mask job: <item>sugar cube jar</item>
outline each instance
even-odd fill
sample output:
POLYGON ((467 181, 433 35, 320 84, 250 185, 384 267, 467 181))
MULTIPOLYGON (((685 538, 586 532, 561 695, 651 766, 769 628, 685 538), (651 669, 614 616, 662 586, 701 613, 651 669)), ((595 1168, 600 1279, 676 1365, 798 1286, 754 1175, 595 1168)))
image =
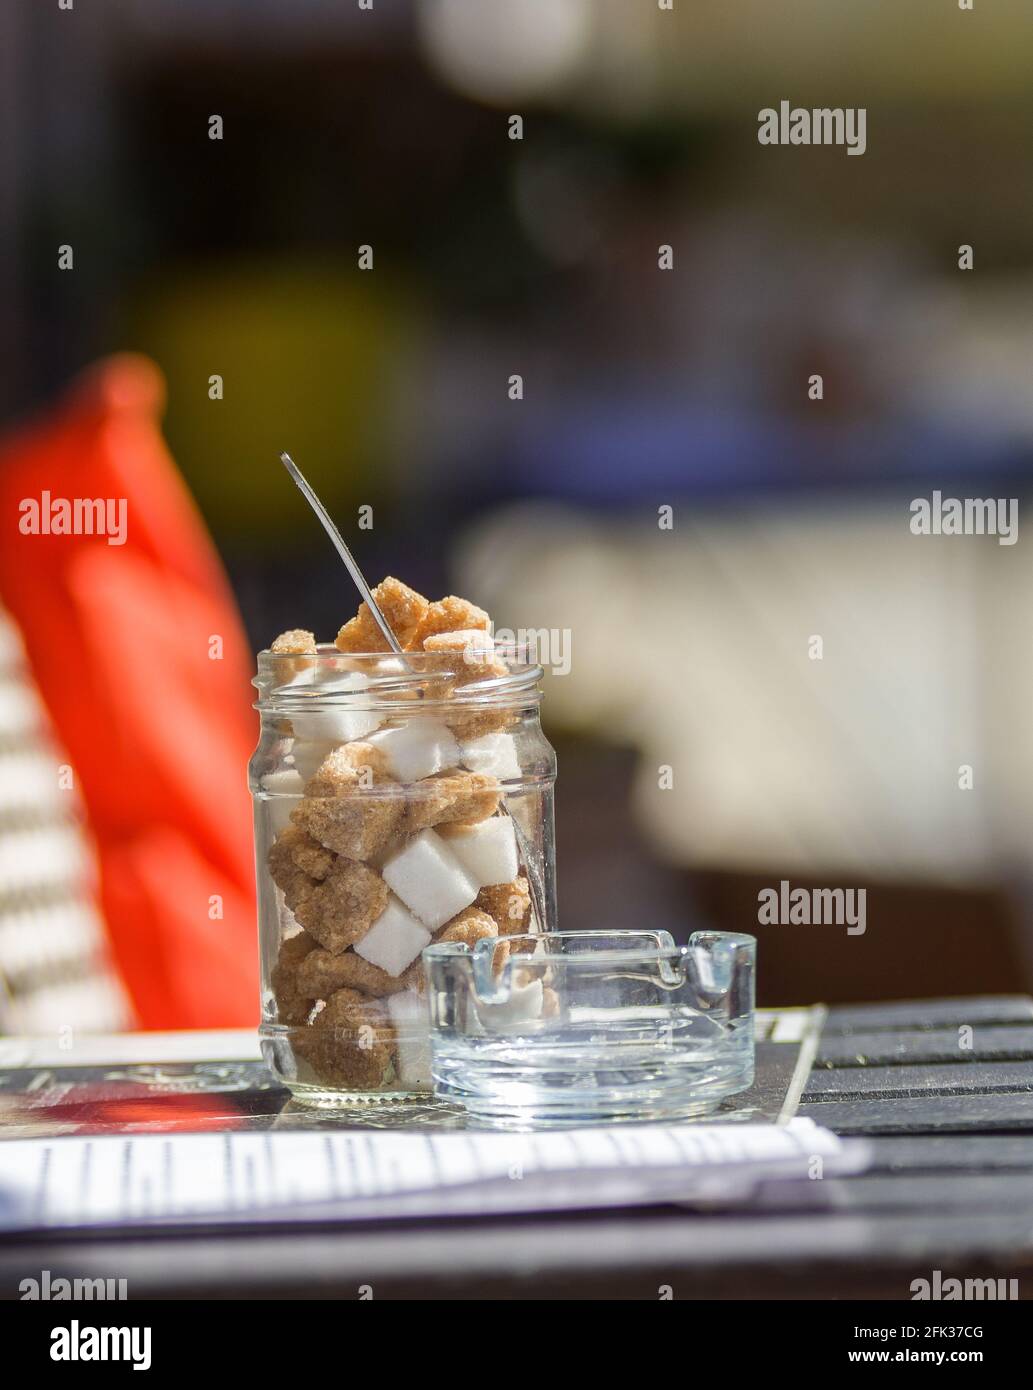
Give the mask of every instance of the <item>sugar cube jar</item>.
POLYGON ((552 931, 555 921, 553 802, 556 761, 539 721, 541 669, 520 650, 497 647, 485 632, 448 632, 400 655, 281 640, 257 659, 261 737, 248 771, 254 806, 261 972, 261 1046, 266 1064, 299 1100, 319 1107, 424 1097, 432 1090, 422 952, 431 942, 475 943, 492 936, 499 970, 509 955, 508 941, 552 931))

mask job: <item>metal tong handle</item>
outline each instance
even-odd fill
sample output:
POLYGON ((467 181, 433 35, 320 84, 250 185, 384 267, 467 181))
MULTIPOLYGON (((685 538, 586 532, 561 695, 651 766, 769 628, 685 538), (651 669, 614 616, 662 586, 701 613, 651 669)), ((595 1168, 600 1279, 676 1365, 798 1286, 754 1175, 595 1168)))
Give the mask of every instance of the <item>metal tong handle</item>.
POLYGON ((280 459, 307 501, 330 538, 390 647, 394 653, 401 655, 403 650, 375 600, 366 580, 339 531, 315 492, 291 458, 286 452, 281 452, 280 459))

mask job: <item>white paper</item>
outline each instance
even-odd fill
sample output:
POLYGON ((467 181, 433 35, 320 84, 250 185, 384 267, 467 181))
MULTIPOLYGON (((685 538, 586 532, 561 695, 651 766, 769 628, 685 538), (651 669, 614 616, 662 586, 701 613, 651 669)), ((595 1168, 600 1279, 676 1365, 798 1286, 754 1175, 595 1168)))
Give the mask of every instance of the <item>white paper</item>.
POLYGON ((0 1142, 0 1228, 13 1230, 229 1220, 340 1219, 594 1207, 676 1200, 742 1200, 762 1179, 814 1177, 817 1158, 822 1174, 854 1170, 863 1163, 863 1146, 846 1143, 806 1118, 781 1126, 747 1123, 604 1127, 517 1135, 473 1131, 438 1133, 369 1130, 79 1137, 0 1142))

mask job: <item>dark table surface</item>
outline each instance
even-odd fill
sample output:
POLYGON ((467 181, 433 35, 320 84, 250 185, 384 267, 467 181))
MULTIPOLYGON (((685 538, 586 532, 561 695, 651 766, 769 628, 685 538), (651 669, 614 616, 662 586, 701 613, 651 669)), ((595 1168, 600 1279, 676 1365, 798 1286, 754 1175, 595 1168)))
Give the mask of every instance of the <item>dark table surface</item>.
POLYGON ((126 1277, 133 1297, 357 1297, 370 1285, 378 1298, 658 1298, 666 1288, 674 1298, 912 1298, 912 1280, 933 1278, 1016 1279, 1019 1298, 1033 1293, 1033 1001, 1024 997, 995 997, 833 1008, 828 1013, 797 1111, 838 1133, 871 1140, 871 1165, 859 1176, 770 1184, 735 1210, 696 1210, 675 1206, 600 1213, 232 1231, 209 1226, 197 1232, 140 1236, 10 1237, 0 1247, 0 1287, 6 1295, 29 1266, 126 1277))

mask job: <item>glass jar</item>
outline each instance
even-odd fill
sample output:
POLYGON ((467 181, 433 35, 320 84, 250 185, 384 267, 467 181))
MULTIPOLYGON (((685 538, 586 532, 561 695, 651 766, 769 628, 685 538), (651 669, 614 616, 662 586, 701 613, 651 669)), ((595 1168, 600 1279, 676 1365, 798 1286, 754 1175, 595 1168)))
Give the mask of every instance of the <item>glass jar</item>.
POLYGON ((433 941, 476 943, 485 937, 539 935, 555 928, 553 797, 556 761, 539 723, 541 669, 519 648, 464 652, 343 654, 330 644, 307 656, 260 652, 256 679, 262 734, 248 772, 254 807, 261 968, 262 1052, 267 1065, 298 1099, 317 1106, 402 1099, 431 1092, 427 1002, 421 953, 433 941))

